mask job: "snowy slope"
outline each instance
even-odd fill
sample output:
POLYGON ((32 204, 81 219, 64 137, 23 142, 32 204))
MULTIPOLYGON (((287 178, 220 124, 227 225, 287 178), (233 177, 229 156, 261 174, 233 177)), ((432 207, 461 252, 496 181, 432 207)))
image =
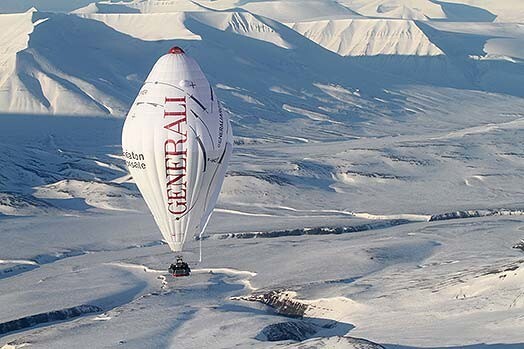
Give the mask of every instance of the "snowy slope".
MULTIPOLYGON (((0 16, 0 25, 5 29, 0 39, 4 48, 1 58, 1 75, 0 82, 2 87, 1 90, 0 100, 5 110, 13 110, 39 112, 45 110, 31 91, 31 86, 34 86, 35 79, 32 76, 19 72, 18 68, 21 64, 19 54, 23 50, 27 49, 29 40, 29 34, 33 32, 35 26, 39 23, 33 20, 33 10, 23 14, 12 14, 0 16)), ((34 95, 39 94, 36 90, 34 95)))
POLYGON ((499 1, 483 0, 450 0, 446 1, 416 0, 339 0, 335 1, 311 0, 304 1, 290 0, 266 1, 210 0, 200 0, 196 1, 184 0, 105 0, 101 1, 89 0, 4 0, 0 5, 0 13, 24 12, 35 6, 41 11, 63 12, 100 13, 161 13, 185 11, 226 10, 240 8, 282 21, 293 21, 319 19, 357 17, 362 16, 424 20, 431 19, 445 19, 453 21, 467 21, 478 22, 482 21, 513 22, 522 23, 524 16, 523 11, 520 7, 520 0, 503 0, 499 1))
POLYGON ((318 93, 317 84, 335 83, 350 91, 360 91, 355 98, 360 106, 377 97, 387 102, 386 109, 393 112, 397 107, 394 99, 385 97, 379 86, 398 90, 399 85, 416 82, 468 90, 483 90, 520 96, 519 82, 522 77, 520 44, 522 32, 517 24, 491 24, 471 26, 463 23, 435 22, 416 23, 408 20, 350 19, 333 19, 289 24, 295 31, 278 22, 251 13, 202 11, 146 14, 87 14, 67 15, 37 12, 21 15, 6 15, 5 27, 10 27, 9 17, 25 25, 15 41, 9 40, 9 44, 17 42, 5 55, 6 69, 2 74, 3 101, 0 105, 4 111, 31 112, 49 112, 59 114, 108 114, 122 117, 154 60, 175 41, 189 49, 203 64, 226 107, 237 112, 242 117, 267 119, 283 110, 306 110, 311 115, 319 114, 321 119, 340 120, 339 100, 318 93), (283 93, 299 95, 303 92, 301 106, 292 105, 283 93), (485 61, 485 57, 509 57, 508 62, 495 65, 485 61), (273 81, 263 81, 262 85, 252 83, 260 76, 271 76, 273 81), (326 53, 324 47, 342 56, 353 57, 345 60, 326 53), (74 29, 55 36, 64 26, 74 29), (324 110, 317 110, 319 101, 324 104, 324 110), (85 70, 86 62, 92 62, 89 69, 85 70), (103 61, 94 57, 104 56, 103 61))
POLYGON ((135 0, 133 1, 109 1, 93 2, 86 6, 72 11, 72 13, 154 13, 171 13, 193 11, 205 11, 206 7, 200 5, 196 2, 189 0, 152 1, 135 0))
MULTIPOLYGON (((479 21, 485 20, 492 21, 495 15, 494 22, 507 22, 524 23, 524 10, 521 6, 521 2, 517 0, 491 1, 489 0, 448 0, 443 4, 452 10, 455 9, 460 11, 466 19, 479 21), (456 5, 454 7, 449 5, 456 5)), ((445 6, 443 10, 447 10, 445 6)))
POLYGON ((185 13, 165 14, 160 13, 146 16, 140 16, 129 14, 81 14, 80 17, 101 22, 118 32, 126 34, 134 38, 146 41, 154 41, 179 39, 194 40, 201 40, 199 36, 187 29, 184 23, 187 17, 185 13), (169 22, 169 27, 164 24, 169 22))
POLYGON ((444 54, 417 26, 414 21, 362 19, 345 19, 343 20, 330 20, 310 22, 302 22, 289 24, 291 28, 327 49, 343 56, 401 55, 424 56, 433 56, 444 54))
POLYGON ((424 0, 341 0, 340 3, 362 15, 370 17, 396 18, 407 19, 425 20, 430 19, 441 19, 446 18, 446 15, 438 1, 424 0))
POLYGON ((483 52, 475 58, 482 59, 504 59, 509 60, 514 63, 522 62, 524 59, 523 39, 524 33, 524 26, 513 23, 471 23, 466 26, 459 23, 445 22, 433 22, 430 26, 445 33, 465 34, 464 43, 469 39, 482 37, 488 39, 483 43, 483 47, 479 47, 483 52))
POLYGON ((312 0, 286 0, 252 1, 224 0, 215 1, 167 0, 162 1, 154 0, 134 0, 117 2, 103 1, 91 4, 72 12, 79 13, 124 13, 128 12, 139 13, 162 13, 208 11, 248 11, 252 13, 275 19, 281 22, 305 20, 329 18, 345 18, 349 16, 360 17, 359 15, 334 1, 312 0))
POLYGON ((1 2, 0 7, 0 13, 18 13, 27 11, 32 8, 37 8, 40 10, 45 11, 68 12, 87 5, 94 2, 93 0, 6 0, 1 2))
POLYGON ((206 262, 194 268, 193 277, 183 280, 173 280, 162 270, 172 260, 164 245, 154 245, 153 223, 135 215, 114 216, 17 219, 5 220, 3 240, 20 234, 26 238, 9 243, 12 248, 23 248, 24 253, 2 250, 5 276, 0 282, 2 305, 2 323, 37 314, 65 310, 75 306, 88 305, 101 308, 100 312, 59 323, 45 322, 39 327, 5 335, 0 342, 15 345, 29 344, 35 347, 68 347, 86 341, 95 346, 160 347, 198 347, 203 343, 220 349, 234 346, 267 347, 288 346, 321 348, 326 343, 346 343, 342 348, 352 348, 353 341, 339 336, 363 337, 382 344, 387 348, 410 347, 461 347, 483 348, 484 343, 505 343, 508 348, 517 348, 524 341, 519 331, 523 306, 519 296, 522 273, 521 253, 508 247, 522 234, 523 221, 520 217, 479 219, 408 225, 386 230, 340 235, 283 237, 238 240, 226 239, 206 242, 206 262), (268 307, 244 297, 263 294, 275 289, 281 301, 305 309, 305 317, 298 319, 278 315, 268 307), (293 325, 278 325, 280 341, 266 342, 267 327, 289 322, 293 325), (297 343, 296 335, 315 338, 297 343), (46 294, 46 302, 40 302, 36 294, 46 294), (46 242, 35 245, 38 237, 46 242), (326 267, 319 271, 318 263, 326 267))

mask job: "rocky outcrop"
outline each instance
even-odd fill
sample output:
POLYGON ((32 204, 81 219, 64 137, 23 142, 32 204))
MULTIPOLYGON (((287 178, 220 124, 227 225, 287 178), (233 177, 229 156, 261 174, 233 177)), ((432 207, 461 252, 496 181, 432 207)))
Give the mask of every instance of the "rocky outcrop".
POLYGON ((308 308, 308 305, 299 301, 292 299, 286 291, 278 290, 274 290, 266 293, 253 294, 248 296, 237 297, 233 299, 255 302, 259 302, 268 306, 274 309, 278 314, 290 317, 299 318, 303 317, 305 313, 308 308))
POLYGON ((524 215, 524 209, 487 209, 483 210, 465 210, 432 215, 429 220, 430 222, 435 221, 449 220, 453 219, 470 218, 478 217, 501 216, 520 215, 524 215))
POLYGON ((0 323, 0 335, 1 335, 39 325, 57 321, 62 321, 81 316, 85 314, 101 312, 102 310, 100 307, 92 305, 81 305, 73 307, 28 316, 3 323, 0 323))
POLYGON ((519 249, 523 251, 524 253, 524 239, 523 239, 517 243, 512 247, 515 249, 519 249))
POLYGON ((342 234, 358 232, 386 228, 399 225, 411 223, 412 221, 405 219, 392 219, 394 220, 389 220, 370 223, 352 226, 338 227, 326 227, 304 228, 286 230, 262 232, 246 232, 222 234, 214 234, 208 237, 203 238, 218 239, 222 239, 235 238, 239 239, 262 238, 269 238, 293 236, 312 235, 319 235, 342 234))
POLYGON ((290 321, 288 322, 283 322, 269 325, 262 329, 256 337, 256 339, 263 341, 282 341, 286 340, 303 341, 310 338, 318 332, 319 328, 314 324, 304 321, 290 321))

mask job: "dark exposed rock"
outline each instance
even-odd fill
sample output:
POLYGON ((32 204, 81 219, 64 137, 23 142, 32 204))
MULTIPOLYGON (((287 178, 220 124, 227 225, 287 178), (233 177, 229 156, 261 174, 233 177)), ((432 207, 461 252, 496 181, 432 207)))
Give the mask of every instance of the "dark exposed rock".
POLYGON ((429 221, 438 221, 455 219, 481 217, 496 216, 524 215, 524 209, 486 209, 484 210, 466 210, 432 215, 429 221))
POLYGON ((392 174, 374 172, 354 171, 347 171, 344 173, 349 174, 350 174, 371 178, 375 178, 391 180, 407 180, 411 178, 403 176, 399 176, 392 174))
POLYGON ((491 269, 484 273, 479 276, 481 276, 497 274, 500 274, 511 271, 514 271, 520 268, 523 263, 524 265, 524 260, 518 260, 513 262, 491 269))
POLYGON ((290 321, 288 322, 283 322, 269 325, 262 329, 256 337, 256 339, 263 341, 282 341, 286 340, 301 341, 306 340, 316 334, 319 328, 314 324, 304 321, 290 321))
POLYGON ((515 249, 519 249, 523 251, 524 253, 524 239, 523 239, 512 247, 515 249))
MULTIPOLYGON (((214 234, 202 237, 204 239, 227 239, 232 238, 241 239, 264 238, 272 238, 293 236, 314 235, 321 235, 342 234, 381 229, 417 222, 417 221, 405 219, 391 219, 389 220, 383 220, 359 225, 336 227, 324 227, 302 228, 273 231, 251 232, 226 233, 214 234)), ((524 215, 524 209, 486 209, 484 210, 465 210, 432 215, 428 221, 430 222, 465 218, 496 216, 515 216, 524 215)), ((198 235, 194 239, 199 240, 198 235)), ((524 241, 522 244, 524 251, 524 241)))
POLYGON ((370 223, 352 226, 340 227, 326 227, 304 228, 297 229, 276 231, 260 232, 246 232, 222 234, 213 234, 212 236, 203 238, 220 239, 235 238, 239 239, 262 238, 270 238, 291 236, 314 235, 319 235, 342 234, 358 232, 385 228, 410 223, 413 222, 405 219, 394 219, 390 220, 370 223))
POLYGON ((54 311, 53 311, 32 315, 18 319, 2 323, 0 323, 0 335, 43 324, 57 321, 61 321, 81 316, 85 314, 101 312, 102 310, 100 307, 92 305, 81 305, 73 307, 54 311))
POLYGON ((304 314, 308 307, 308 305, 295 300, 290 299, 290 298, 285 291, 275 290, 266 293, 260 294, 254 294, 247 296, 236 298, 243 300, 262 303, 271 307, 279 314, 291 317, 300 318, 304 316, 304 314))
POLYGON ((275 290, 264 293, 254 294, 247 296, 232 298, 249 301, 260 302, 273 308, 278 314, 290 317, 301 318, 301 320, 295 320, 268 325, 261 330, 255 338, 262 341, 296 341, 297 343, 286 345, 283 348, 299 348, 303 349, 330 348, 367 349, 385 349, 380 345, 364 339, 349 337, 344 335, 354 326, 332 320, 320 319, 304 318, 304 314, 311 306, 298 300, 293 299, 293 293, 283 290, 275 290))

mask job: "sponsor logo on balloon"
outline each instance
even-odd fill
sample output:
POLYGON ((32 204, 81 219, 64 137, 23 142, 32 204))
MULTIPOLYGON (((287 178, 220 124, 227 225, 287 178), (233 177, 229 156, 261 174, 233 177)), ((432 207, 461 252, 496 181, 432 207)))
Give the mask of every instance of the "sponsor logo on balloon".
POLYGON ((188 210, 186 197, 187 191, 187 118, 187 110, 186 97, 168 98, 165 99, 165 105, 164 118, 167 120, 163 127, 168 131, 168 136, 164 143, 164 152, 166 179, 167 209, 170 213, 177 216, 184 214, 188 210))
POLYGON ((218 139, 218 143, 217 147, 220 148, 221 144, 222 144, 224 127, 224 121, 222 109, 219 102, 218 106, 219 116, 219 125, 218 132, 219 130, 218 139))
POLYGON ((126 159, 126 164, 128 168, 132 168, 145 170, 147 165, 143 162, 145 159, 144 155, 140 153, 136 153, 132 151, 130 152, 126 150, 123 150, 123 155, 126 159))

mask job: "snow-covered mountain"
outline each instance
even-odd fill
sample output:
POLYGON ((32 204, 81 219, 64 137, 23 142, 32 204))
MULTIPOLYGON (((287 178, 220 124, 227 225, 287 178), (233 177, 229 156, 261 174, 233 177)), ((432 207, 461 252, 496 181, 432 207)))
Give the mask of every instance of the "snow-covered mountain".
POLYGON ((0 349, 28 347, 231 348, 428 348, 515 349, 523 345, 522 251, 513 248, 524 236, 524 179, 524 6, 520 0, 267 0, 1 0, 0 5, 0 205, 0 349), (205 262, 197 263, 198 241, 189 241, 187 257, 193 268, 192 278, 173 280, 164 269, 173 259, 122 160, 120 143, 123 118, 153 63, 175 44, 197 59, 233 120, 235 149, 219 201, 203 241, 205 262))
MULTIPOLYGON (((33 8, 22 14, 0 15, 4 51, 2 60, 0 110, 11 112, 70 114, 109 114, 122 118, 152 64, 161 53, 174 43, 187 47, 204 65, 213 82, 225 87, 219 91, 227 106, 241 114, 243 110, 256 117, 267 118, 267 114, 281 113, 285 102, 270 88, 297 92, 296 79, 279 78, 282 72, 300 77, 299 85, 309 94, 316 94, 314 84, 327 80, 348 89, 360 90, 362 99, 378 97, 380 86, 402 85, 416 80, 422 84, 435 83, 453 88, 490 91, 521 96, 522 66, 522 27, 519 23, 494 21, 498 16, 479 23, 457 22, 457 13, 489 11, 467 5, 457 5, 428 1, 384 1, 360 2, 298 1, 242 2, 226 1, 196 2, 187 0, 167 1, 140 1, 91 3, 67 13, 40 12, 47 9, 69 11, 73 3, 41 1, 39 12, 33 8), (272 86, 253 84, 262 75, 275 77, 272 86), (337 55, 329 56, 322 48, 332 51, 337 55)), ((304 103, 315 112, 319 112, 318 105, 305 98, 304 103)), ((328 118, 337 118, 336 112, 328 112, 328 118)), ((326 97, 326 104, 334 103, 333 97, 326 97)), ((7 11, 12 5, 3 4, 7 11)))

